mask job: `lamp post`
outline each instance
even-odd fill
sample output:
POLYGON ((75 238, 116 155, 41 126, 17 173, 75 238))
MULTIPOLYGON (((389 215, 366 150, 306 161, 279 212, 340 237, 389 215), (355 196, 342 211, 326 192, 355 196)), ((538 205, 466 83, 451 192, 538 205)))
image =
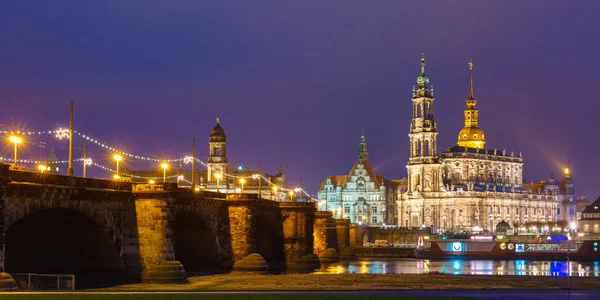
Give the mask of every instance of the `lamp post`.
POLYGON ((163 182, 166 182, 166 171, 169 166, 167 163, 162 163, 161 166, 163 170, 163 182))
POLYGON ((245 192, 244 191, 244 184, 246 180, 243 178, 242 178, 239 180, 241 184, 241 193, 245 192))
POLYGON ((14 136, 10 136, 9 140, 13 143, 14 143, 14 164, 16 167, 17 163, 18 149, 18 144, 22 142, 23 141, 20 137, 13 135, 14 136))
POLYGON ((272 196, 272 200, 276 200, 276 195, 278 188, 277 186, 273 186, 272 188, 273 192, 272 196))
POLYGON ((124 158, 121 155, 117 154, 116 153, 113 157, 113 158, 116 162, 116 176, 120 175, 119 174, 119 165, 120 161, 124 158))
POLYGON ((294 192, 293 191, 289 191, 290 198, 290 202, 293 202, 293 198, 294 192))
POLYGON ((222 177, 221 173, 217 173, 216 172, 215 177, 217 180, 217 192, 221 191, 220 190, 219 187, 220 189, 220 180, 222 177))

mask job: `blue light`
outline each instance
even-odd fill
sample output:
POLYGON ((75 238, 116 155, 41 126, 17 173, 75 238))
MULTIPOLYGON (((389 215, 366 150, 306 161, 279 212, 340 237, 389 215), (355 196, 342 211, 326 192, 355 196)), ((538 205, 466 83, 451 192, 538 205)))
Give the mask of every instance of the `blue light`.
POLYGON ((598 242, 595 242, 593 243, 594 247, 598 246, 598 242))
POLYGON ((240 164, 241 165, 237 165, 239 166, 237 167, 239 171, 243 170, 243 166, 240 164))

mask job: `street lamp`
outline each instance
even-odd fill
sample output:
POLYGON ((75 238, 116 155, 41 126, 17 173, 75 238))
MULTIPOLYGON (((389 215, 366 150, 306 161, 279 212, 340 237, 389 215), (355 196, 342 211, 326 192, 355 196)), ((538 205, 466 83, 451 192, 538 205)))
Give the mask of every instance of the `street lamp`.
POLYGON ((121 177, 117 174, 116 174, 113 176, 114 180, 119 180, 121 177))
POLYGON ((216 172, 215 177, 217 180, 217 192, 219 192, 220 182, 221 177, 222 179, 222 175, 221 173, 217 173, 216 172))
POLYGON ((166 171, 169 166, 167 163, 162 163, 161 166, 163 169, 163 182, 166 182, 166 171))
POLYGON ((119 162, 124 158, 121 155, 117 154, 116 153, 113 157, 113 158, 116 162, 116 176, 120 175, 119 174, 119 162))
POLYGON ((14 143, 14 164, 16 167, 17 163, 17 153, 18 147, 17 145, 23 141, 22 138, 14 135, 9 137, 10 142, 14 143))
POLYGON ((290 202, 294 201, 293 200, 294 191, 293 193, 293 191, 289 191, 290 198, 290 202))
POLYGON ((278 187, 277 186, 273 186, 272 188, 273 192, 272 196, 272 200, 276 200, 276 194, 278 190, 278 187))
POLYGON ((245 192, 244 191, 244 184, 246 180, 243 178, 242 178, 239 180, 241 184, 241 193, 245 192))
POLYGON ((155 180, 149 180, 149 184, 153 185, 154 183, 155 185, 155 180))
POLYGON ((49 170, 49 167, 47 167, 44 165, 38 165, 38 169, 39 169, 41 173, 44 173, 44 171, 49 170))

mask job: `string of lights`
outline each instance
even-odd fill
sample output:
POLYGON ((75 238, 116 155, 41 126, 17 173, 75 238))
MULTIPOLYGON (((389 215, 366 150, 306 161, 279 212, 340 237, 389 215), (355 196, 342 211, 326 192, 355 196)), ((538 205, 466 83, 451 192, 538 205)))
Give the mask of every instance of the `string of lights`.
MULTIPOLYGON (((141 176, 133 174, 125 173, 120 172, 122 173, 119 174, 127 177, 131 177, 140 179, 153 180, 163 179, 163 176, 157 176, 153 177, 147 176, 141 176)), ((109 172, 112 173, 116 173, 116 170, 96 163, 92 163, 92 165, 99 168, 109 172)), ((183 175, 172 175, 164 177, 169 179, 172 178, 176 178, 183 175)))
MULTIPOLYGON (((160 159, 135 154, 118 149, 112 146, 81 132, 75 130, 72 132, 79 137, 96 145, 106 150, 131 158, 144 161, 157 162, 183 162, 187 164, 191 163, 194 159, 206 168, 210 168, 208 164, 200 159, 189 156, 182 158, 160 159)), ((311 198, 310 194, 303 189, 299 188, 295 188, 291 189, 280 186, 274 183, 262 174, 253 174, 249 176, 240 176, 235 174, 227 173, 215 168, 212 168, 213 171, 219 172, 224 176, 237 179, 251 179, 258 180, 259 178, 264 180, 270 185, 277 188, 280 192, 287 192, 302 193, 311 198)), ((59 139, 69 139, 69 129, 60 128, 56 130, 36 131, 0 131, 0 134, 23 135, 53 135, 59 139)), ((66 164, 69 160, 53 161, 53 162, 37 160, 28 160, 18 159, 16 163, 31 164, 66 164)), ((80 158, 73 161, 82 161, 89 166, 95 166, 115 174, 115 170, 93 162, 90 158, 80 158)), ((131 174, 122 174, 126 176, 142 179, 160 179, 164 177, 150 177, 131 174)), ((171 175, 166 178, 177 178, 177 182, 184 181, 191 184, 191 182, 179 175, 171 175)), ((0 161, 13 161, 13 159, 6 157, 0 157, 0 161)))
MULTIPOLYGON (((67 164, 68 160, 53 161, 43 160, 35 160, 17 159, 17 163, 28 164, 67 164)), ((9 157, 0 157, 0 161, 14 162, 14 159, 9 157)), ((74 159, 74 161, 85 161, 83 160, 85 159, 82 158, 78 159, 74 159)))

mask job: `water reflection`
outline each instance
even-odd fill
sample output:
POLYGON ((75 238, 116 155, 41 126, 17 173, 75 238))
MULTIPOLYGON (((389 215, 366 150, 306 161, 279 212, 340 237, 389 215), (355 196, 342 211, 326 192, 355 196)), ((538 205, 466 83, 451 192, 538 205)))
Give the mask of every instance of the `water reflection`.
POLYGON ((482 260, 462 260, 458 259, 446 260, 404 259, 397 260, 375 261, 362 261, 344 262, 333 264, 323 264, 321 269, 317 273, 323 273, 342 274, 346 273, 377 274, 413 274, 432 273, 455 274, 490 275, 514 275, 547 276, 577 276, 600 277, 600 266, 598 261, 592 262, 540 261, 510 260, 504 261, 482 260))

